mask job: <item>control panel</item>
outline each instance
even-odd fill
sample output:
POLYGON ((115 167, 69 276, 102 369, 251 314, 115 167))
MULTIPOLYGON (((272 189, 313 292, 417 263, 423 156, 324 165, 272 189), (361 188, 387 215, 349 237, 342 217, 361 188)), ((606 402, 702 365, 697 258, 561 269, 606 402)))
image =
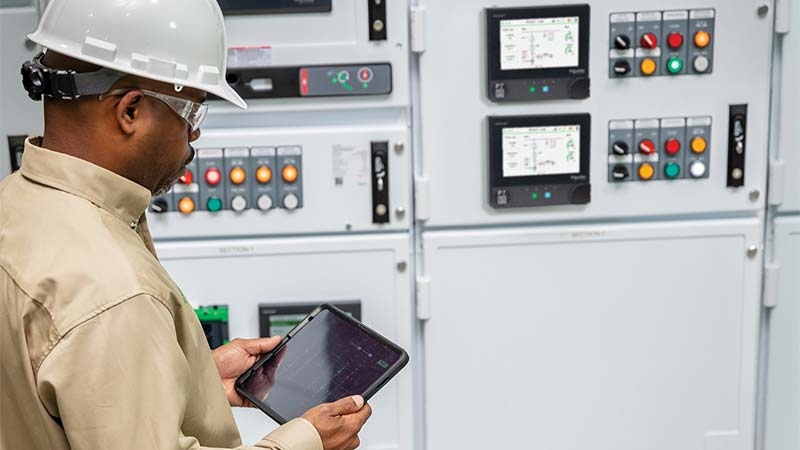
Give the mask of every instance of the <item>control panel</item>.
POLYGON ((291 210, 303 207, 302 171, 302 146, 260 146, 251 148, 198 149, 194 160, 169 193, 154 198, 151 203, 150 211, 154 213, 179 212, 187 215, 199 210, 215 213, 224 210, 240 213, 248 209, 256 209, 265 213, 275 208, 291 210))
POLYGON ((631 77, 668 76, 691 74, 699 75, 712 73, 713 64, 715 9, 696 9, 675 11, 612 13, 610 17, 609 40, 609 76, 613 78, 631 77))
POLYGON ((709 178, 710 145, 712 117, 703 117, 623 120, 609 121, 608 144, 608 182, 667 180, 690 178, 709 178))
MULTIPOLYGON (((263 98, 320 97, 386 95, 392 93, 392 68, 390 63, 335 66, 269 67, 231 67, 227 73, 227 80, 244 99, 263 98)), ((236 53, 235 60, 246 60, 253 59, 244 54, 248 52, 260 53, 264 50, 260 48, 248 49, 232 49, 236 53)))

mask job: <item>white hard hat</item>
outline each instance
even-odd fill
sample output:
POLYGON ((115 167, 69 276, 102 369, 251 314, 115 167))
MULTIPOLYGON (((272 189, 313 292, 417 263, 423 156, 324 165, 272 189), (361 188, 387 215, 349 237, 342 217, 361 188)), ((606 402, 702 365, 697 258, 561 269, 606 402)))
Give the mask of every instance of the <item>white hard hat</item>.
POLYGON ((159 81, 174 84, 177 92, 185 86, 206 91, 245 109, 247 104, 228 84, 225 79, 227 50, 223 15, 216 0, 51 0, 36 30, 27 37, 43 47, 67 56, 121 72, 159 81))

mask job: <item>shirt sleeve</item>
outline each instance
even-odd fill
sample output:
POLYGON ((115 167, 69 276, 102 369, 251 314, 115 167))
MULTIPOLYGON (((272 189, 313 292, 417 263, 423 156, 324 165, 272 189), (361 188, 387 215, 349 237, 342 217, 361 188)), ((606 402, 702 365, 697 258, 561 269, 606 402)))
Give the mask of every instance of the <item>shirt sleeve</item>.
MULTIPOLYGON (((51 415, 61 422, 72 450, 211 450, 211 447, 203 447, 196 437, 183 435, 181 431, 189 390, 184 387, 191 383, 191 371, 178 343, 173 321, 166 307, 150 296, 140 295, 119 304, 72 329, 61 340, 44 361, 38 372, 37 381, 40 399, 51 415)), ((321 440, 313 425, 303 419, 295 419, 272 432, 254 446, 238 446, 236 450, 322 450, 321 440)))

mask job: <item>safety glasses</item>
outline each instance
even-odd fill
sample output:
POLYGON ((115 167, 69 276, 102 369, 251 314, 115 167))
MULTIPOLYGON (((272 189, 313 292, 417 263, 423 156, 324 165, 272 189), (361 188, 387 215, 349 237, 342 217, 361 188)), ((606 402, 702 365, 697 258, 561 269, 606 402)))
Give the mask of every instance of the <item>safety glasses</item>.
POLYGON ((193 101, 172 96, 153 91, 142 89, 118 89, 99 96, 100 101, 107 97, 123 95, 132 91, 139 91, 146 95, 157 99, 163 102, 188 123, 192 131, 196 131, 200 126, 206 115, 208 110, 208 105, 194 102, 193 101))

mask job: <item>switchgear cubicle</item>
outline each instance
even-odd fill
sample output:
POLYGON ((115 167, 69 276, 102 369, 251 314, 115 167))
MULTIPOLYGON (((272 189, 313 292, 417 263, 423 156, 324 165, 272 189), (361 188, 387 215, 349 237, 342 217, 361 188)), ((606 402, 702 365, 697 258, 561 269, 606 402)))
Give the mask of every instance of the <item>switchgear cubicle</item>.
MULTIPOLYGON (((410 351, 411 365, 372 400, 374 414, 362 433, 362 448, 370 450, 480 448, 755 450, 790 450, 800 445, 797 330, 800 326, 800 287, 790 274, 799 271, 800 156, 791 144, 796 134, 799 6, 788 1, 608 0, 565 3, 539 0, 291 0, 271 2, 220 0, 228 35, 228 81, 250 105, 246 112, 214 99, 193 161, 169 193, 154 198, 147 216, 160 259, 196 310, 213 346, 234 338, 284 333, 317 303, 335 303, 410 351)), ((17 167, 23 137, 42 133, 39 105, 27 101, 15 78, 18 64, 36 51, 23 38, 37 21, 37 7, 23 1, 0 9, 3 38, 2 85, 10 97, 2 107, 3 175, 17 167)), ((234 411, 245 442, 253 442, 276 425, 257 410, 234 411)))

